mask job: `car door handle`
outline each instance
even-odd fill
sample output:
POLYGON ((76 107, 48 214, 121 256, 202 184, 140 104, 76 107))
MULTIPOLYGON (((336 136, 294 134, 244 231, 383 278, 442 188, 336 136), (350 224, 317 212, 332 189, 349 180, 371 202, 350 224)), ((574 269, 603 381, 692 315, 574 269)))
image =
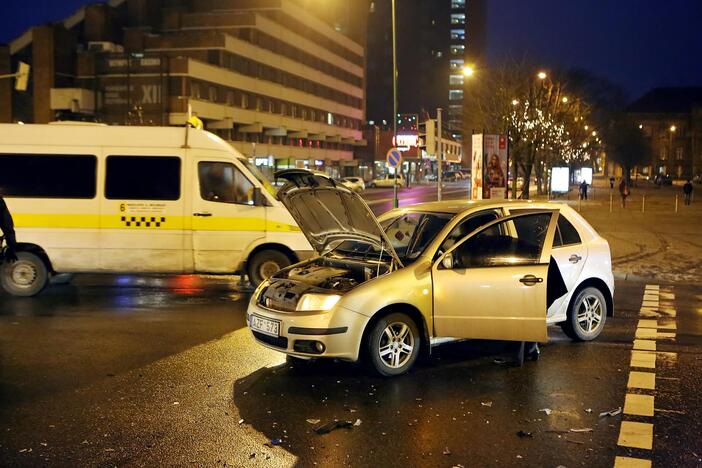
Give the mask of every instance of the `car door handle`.
POLYGON ((520 282, 528 286, 532 286, 536 284, 541 283, 543 282, 543 278, 537 277, 533 275, 529 274, 519 279, 520 282))
POLYGON ((200 217, 211 217, 212 215, 212 213, 206 212, 197 212, 199 213, 194 213, 193 216, 200 217))
POLYGON ((574 264, 578 263, 581 259, 582 261, 582 257, 576 254, 572 254, 569 258, 569 262, 573 263, 574 264))

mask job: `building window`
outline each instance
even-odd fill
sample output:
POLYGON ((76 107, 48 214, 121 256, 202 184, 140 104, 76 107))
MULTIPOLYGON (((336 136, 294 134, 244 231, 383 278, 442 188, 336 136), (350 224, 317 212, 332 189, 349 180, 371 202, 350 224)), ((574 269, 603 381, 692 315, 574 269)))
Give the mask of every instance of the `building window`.
POLYGON ((242 93, 241 96, 241 107, 244 109, 248 109, 249 107, 249 98, 248 94, 244 93, 242 93))
POLYGON ((195 82, 191 82, 191 97, 198 99, 201 97, 201 90, 200 83, 195 82))
POLYGON ((465 46, 461 44, 459 45, 451 45, 450 47, 450 51, 452 55, 463 55, 465 52, 465 46))
POLYGON ((664 146, 660 148, 659 155, 660 160, 664 160, 663 161, 667 160, 668 153, 667 151, 667 147, 664 146))
POLYGON ((464 25, 465 23, 465 14, 463 13, 452 13, 451 16, 451 24, 454 25, 464 25))
POLYGON ((464 60, 462 59, 454 59, 450 60, 450 68, 453 70, 462 70, 464 65, 464 60))
POLYGON ((466 5, 465 0, 452 0, 451 3, 451 8, 454 9, 462 9, 466 7, 466 5))
POLYGON ((108 156, 106 166, 105 195, 106 199, 129 200, 176 200, 180 199, 181 163, 180 157, 136 156, 108 156))
POLYGON ((463 29, 452 29, 451 32, 451 39, 454 40, 461 40, 461 41, 465 40, 465 30, 463 29))
POLYGON ((463 99, 463 90, 455 90, 453 89, 449 91, 449 100, 452 101, 459 101, 463 99))
POLYGON ((681 147, 677 147, 675 151, 675 159, 679 161, 682 160, 683 160, 684 153, 683 152, 683 148, 681 147))
POLYGON ((0 185, 3 189, 3 195, 9 197, 63 198, 84 199, 93 199, 96 194, 96 176, 97 158, 92 155, 47 155, 25 154, 1 154, 0 159, 0 185))
POLYGON ((464 84, 464 76, 465 75, 462 74, 458 75, 450 75, 450 85, 460 86, 464 84))
POLYGON ((334 125, 334 117, 332 113, 327 113, 327 124, 330 125, 334 125))
POLYGON ((210 87, 209 90, 209 101, 213 102, 217 102, 218 100, 218 91, 216 87, 210 87))

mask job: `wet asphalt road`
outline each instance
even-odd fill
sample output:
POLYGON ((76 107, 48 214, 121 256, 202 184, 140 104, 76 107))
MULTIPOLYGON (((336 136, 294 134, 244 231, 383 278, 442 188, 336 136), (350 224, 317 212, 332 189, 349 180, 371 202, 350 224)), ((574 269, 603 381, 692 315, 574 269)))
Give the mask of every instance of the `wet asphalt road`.
MULTIPOLYGON (((339 362, 315 362, 292 368, 280 354, 257 346, 244 326, 248 292, 237 285, 237 278, 188 276, 154 277, 78 275, 71 285, 53 285, 41 296, 30 299, 0 296, 0 464, 7 466, 156 466, 458 466, 612 466, 617 455, 653 460, 654 466, 702 466, 702 292, 697 284, 617 281, 614 312, 602 336, 593 343, 572 343, 555 327, 549 328, 550 342, 542 346, 542 359, 514 369, 495 362, 508 351, 504 342, 471 341, 441 345, 408 375, 388 380, 372 376, 360 366, 339 362), (634 337, 646 284, 658 284, 677 314, 675 335, 657 339, 656 390, 647 392, 627 388, 634 337), (653 451, 618 446, 621 421, 653 423, 653 451), (600 418, 598 413, 624 406, 625 393, 655 394, 655 416, 620 415, 600 418), (359 426, 318 436, 313 430, 317 425, 335 419, 361 422, 359 426)), ((389 192, 378 190, 365 194, 375 211, 382 211, 389 192)), ((420 187, 409 192, 429 196, 429 189, 420 187)))
MULTIPOLYGON (((334 466, 338 465, 475 466, 611 466, 616 455, 650 456, 650 452, 616 446, 622 416, 599 418, 599 412, 623 406, 631 349, 645 284, 622 281, 617 284, 617 315, 609 320, 604 334, 595 343, 571 343, 557 328, 550 328, 551 341, 542 347, 542 359, 513 369, 494 362, 507 350, 502 343, 474 341, 442 345, 410 374, 390 381, 373 377, 359 366, 338 362, 316 362, 297 368, 286 365, 280 354, 258 347, 243 326, 247 293, 240 293, 233 278, 172 277, 168 278, 131 278, 131 284, 118 277, 78 276, 72 286, 51 286, 46 295, 33 299, 0 298, 0 457, 5 465, 133 465, 334 466), (317 436, 307 419, 361 421, 360 426, 317 436), (568 432, 591 427, 592 432, 568 432), (532 436, 518 437, 520 429, 532 436)), ((696 466, 702 454, 702 297, 696 288, 676 284, 677 340, 659 341, 653 459, 656 466, 696 466)))

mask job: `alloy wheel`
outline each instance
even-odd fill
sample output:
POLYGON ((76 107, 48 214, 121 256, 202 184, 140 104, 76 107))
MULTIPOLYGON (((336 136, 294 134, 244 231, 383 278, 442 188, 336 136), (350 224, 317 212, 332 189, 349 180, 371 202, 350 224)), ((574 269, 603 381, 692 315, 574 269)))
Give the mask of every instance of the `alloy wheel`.
POLYGON ((378 352, 381 359, 388 367, 395 369, 401 368, 407 363, 412 356, 415 344, 415 338, 410 328, 407 324, 400 322, 389 323, 381 335, 378 352))
POLYGON ((582 298, 577 310, 577 321, 578 325, 584 332, 589 333, 593 332, 599 326, 602 321, 603 312, 603 308, 599 298, 593 295, 587 295, 582 298))

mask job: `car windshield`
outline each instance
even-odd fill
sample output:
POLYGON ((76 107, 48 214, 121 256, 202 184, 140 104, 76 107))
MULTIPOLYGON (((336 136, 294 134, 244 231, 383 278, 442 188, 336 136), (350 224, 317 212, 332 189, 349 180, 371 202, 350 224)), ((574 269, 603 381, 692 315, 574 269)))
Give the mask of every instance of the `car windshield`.
POLYGON ((271 183, 265 176, 257 167, 246 159, 240 158, 239 160, 251 173, 271 195, 274 196, 276 195, 276 190, 271 183))
POLYGON ((411 212, 396 218, 384 221, 381 225, 390 241, 397 254, 404 263, 410 263, 420 256, 427 246, 437 235, 445 225, 449 222, 453 215, 445 213, 431 213, 411 212))

